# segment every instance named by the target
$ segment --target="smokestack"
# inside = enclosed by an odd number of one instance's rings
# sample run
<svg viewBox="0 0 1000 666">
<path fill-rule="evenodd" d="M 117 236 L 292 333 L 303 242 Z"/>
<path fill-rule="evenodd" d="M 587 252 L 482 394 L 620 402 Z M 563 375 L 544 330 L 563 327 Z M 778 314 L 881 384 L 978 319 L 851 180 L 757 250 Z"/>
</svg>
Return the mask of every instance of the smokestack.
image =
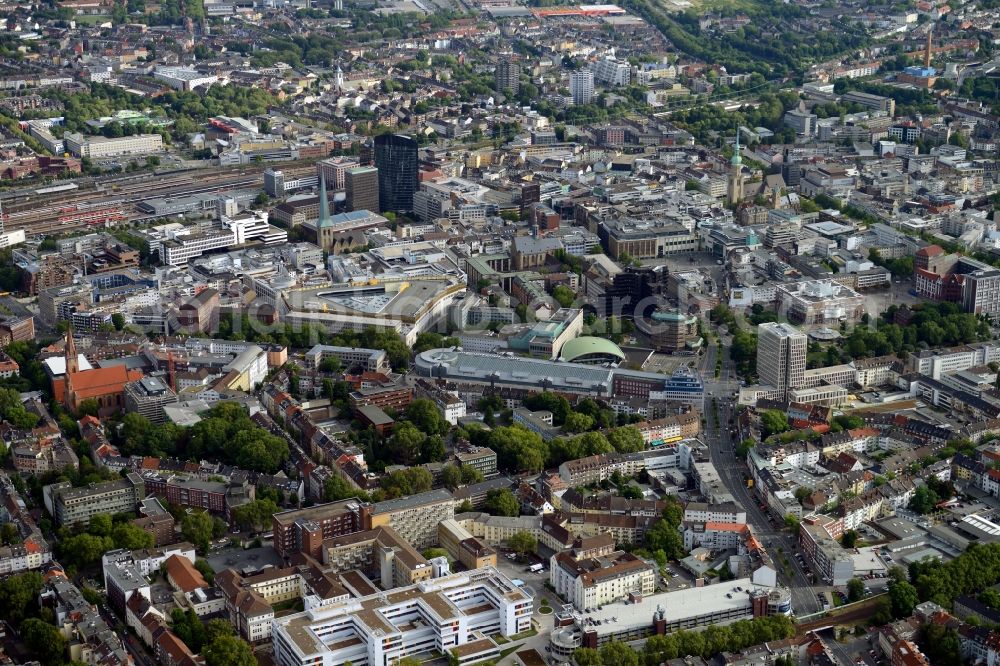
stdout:
<svg viewBox="0 0 1000 666">
<path fill-rule="evenodd" d="M 933 27 L 931 27 L 928 32 L 927 37 L 925 52 L 924 64 L 925 68 L 929 68 L 931 65 L 932 43 L 933 31 Z"/>
</svg>

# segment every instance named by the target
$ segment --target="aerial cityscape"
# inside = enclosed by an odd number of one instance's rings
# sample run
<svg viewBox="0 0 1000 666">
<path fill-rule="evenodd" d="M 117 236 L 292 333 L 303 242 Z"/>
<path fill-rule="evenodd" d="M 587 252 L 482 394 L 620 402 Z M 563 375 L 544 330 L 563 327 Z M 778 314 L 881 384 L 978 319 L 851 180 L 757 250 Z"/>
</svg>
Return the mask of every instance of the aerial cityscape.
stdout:
<svg viewBox="0 0 1000 666">
<path fill-rule="evenodd" d="M 629 0 L 595 5 L 539 0 L 5 0 L 0 13 L 0 666 L 947 666 L 1000 664 L 1000 1 L 990 0 Z"/>
</svg>

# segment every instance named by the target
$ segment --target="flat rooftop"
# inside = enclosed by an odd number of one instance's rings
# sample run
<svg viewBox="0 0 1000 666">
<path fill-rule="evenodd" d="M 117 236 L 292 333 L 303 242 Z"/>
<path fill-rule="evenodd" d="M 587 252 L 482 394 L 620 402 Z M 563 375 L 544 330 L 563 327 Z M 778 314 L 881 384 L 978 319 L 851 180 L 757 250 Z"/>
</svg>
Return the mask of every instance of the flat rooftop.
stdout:
<svg viewBox="0 0 1000 666">
<path fill-rule="evenodd" d="M 644 596 L 640 602 L 627 604 L 620 602 L 605 604 L 601 608 L 580 614 L 582 620 L 581 624 L 600 633 L 617 633 L 631 627 L 645 627 L 651 624 L 653 615 L 658 608 L 662 608 L 670 622 L 708 615 L 720 611 L 750 608 L 751 602 L 748 590 L 761 589 L 769 591 L 773 588 L 753 584 L 750 578 L 741 578 L 723 583 Z M 743 592 L 733 592 L 735 587 L 743 587 Z"/>
<path fill-rule="evenodd" d="M 377 515 L 430 504 L 434 503 L 450 501 L 454 499 L 452 494 L 448 490 L 442 489 L 433 490 L 418 494 L 379 502 L 372 506 L 372 514 Z"/>
<path fill-rule="evenodd" d="M 459 381 L 463 380 L 485 382 L 494 379 L 499 383 L 538 387 L 545 386 L 553 390 L 566 390 L 595 392 L 599 387 L 607 395 L 612 385 L 613 372 L 609 369 L 590 365 L 548 361 L 540 359 L 456 351 L 449 349 L 434 349 L 419 354 L 416 360 L 417 368 L 425 375 L 444 376 Z"/>
<path fill-rule="evenodd" d="M 356 499 L 351 499 L 317 505 L 308 508 L 296 509 L 275 514 L 273 518 L 280 524 L 290 524 L 300 520 L 323 520 L 335 515 L 351 510 L 353 508 L 360 508 L 360 502 Z"/>
<path fill-rule="evenodd" d="M 415 585 L 394 589 L 358 599 L 354 599 L 277 619 L 275 623 L 279 631 L 283 630 L 306 657 L 333 647 L 333 643 L 326 643 L 318 638 L 314 627 L 340 622 L 345 616 L 362 625 L 375 637 L 392 635 L 409 628 L 403 626 L 395 626 L 381 611 L 416 602 L 443 620 L 461 617 L 470 613 L 474 608 L 463 610 L 449 598 L 449 594 L 462 595 L 462 591 L 470 588 L 491 587 L 501 596 L 513 602 L 530 601 L 531 597 L 495 569 L 487 568 L 454 574 Z M 350 628 L 351 633 L 338 632 L 341 641 L 360 636 L 359 628 L 355 625 Z"/>
</svg>

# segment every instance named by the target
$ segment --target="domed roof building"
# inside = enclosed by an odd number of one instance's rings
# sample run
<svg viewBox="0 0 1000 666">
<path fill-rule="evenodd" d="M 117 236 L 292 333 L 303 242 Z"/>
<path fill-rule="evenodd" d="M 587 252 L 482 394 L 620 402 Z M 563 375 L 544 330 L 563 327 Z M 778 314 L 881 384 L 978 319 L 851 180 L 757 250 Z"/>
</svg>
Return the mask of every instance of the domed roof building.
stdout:
<svg viewBox="0 0 1000 666">
<path fill-rule="evenodd" d="M 593 336 L 581 336 L 569 341 L 563 345 L 560 358 L 567 362 L 590 364 L 598 364 L 611 363 L 616 365 L 625 360 L 625 355 L 619 346 L 607 339 Z"/>
</svg>

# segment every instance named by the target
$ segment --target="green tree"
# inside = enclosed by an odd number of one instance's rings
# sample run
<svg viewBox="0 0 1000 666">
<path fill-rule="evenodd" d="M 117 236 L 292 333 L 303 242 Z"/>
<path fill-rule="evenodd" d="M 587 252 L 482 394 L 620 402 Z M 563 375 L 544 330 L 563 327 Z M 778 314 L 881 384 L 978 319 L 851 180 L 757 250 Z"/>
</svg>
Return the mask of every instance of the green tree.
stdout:
<svg viewBox="0 0 1000 666">
<path fill-rule="evenodd" d="M 238 526 L 258 532 L 271 525 L 272 516 L 279 511 L 277 504 L 269 499 L 256 499 L 250 502 L 235 507 L 231 512 L 234 521 Z"/>
<path fill-rule="evenodd" d="M 446 456 L 446 451 L 443 438 L 439 435 L 433 435 L 426 438 L 421 445 L 420 450 L 420 462 L 424 463 L 441 462 Z"/>
<path fill-rule="evenodd" d="M 107 514 L 97 514 L 91 517 L 87 530 L 91 535 L 102 537 L 111 536 L 114 527 L 112 517 Z"/>
<path fill-rule="evenodd" d="M 406 469 L 394 471 L 381 479 L 380 484 L 387 497 L 392 498 L 406 496 L 423 492 L 430 490 L 433 484 L 433 477 L 429 471 L 420 467 Z"/>
<path fill-rule="evenodd" d="M 433 400 L 425 398 L 417 398 L 410 403 L 405 412 L 405 419 L 429 436 L 446 434 L 451 425 L 444 419 Z"/>
<path fill-rule="evenodd" d="M 604 666 L 600 653 L 597 649 L 589 648 L 577 648 L 573 654 L 573 661 L 579 666 Z"/>
<path fill-rule="evenodd" d="M 848 601 L 853 602 L 858 601 L 864 598 L 864 584 L 859 578 L 852 578 L 847 582 Z"/>
<path fill-rule="evenodd" d="M 15 625 L 36 614 L 38 597 L 44 582 L 42 575 L 37 572 L 27 572 L 12 576 L 0 582 L 0 616 Z"/>
<path fill-rule="evenodd" d="M 846 530 L 843 534 L 840 541 L 842 546 L 847 549 L 855 548 L 859 537 L 857 531 L 853 530 Z"/>
<path fill-rule="evenodd" d="M 441 482 L 443 486 L 453 491 L 461 485 L 462 481 L 462 474 L 460 468 L 455 465 L 447 465 L 441 469 Z"/>
<path fill-rule="evenodd" d="M 77 415 L 80 417 L 87 416 L 98 416 L 99 412 L 99 405 L 96 399 L 89 398 L 80 402 Z"/>
<path fill-rule="evenodd" d="M 562 425 L 571 410 L 569 402 L 563 397 L 555 393 L 547 391 L 543 391 L 527 397 L 522 402 L 525 407 L 533 411 L 550 411 L 553 416 L 553 423 L 556 425 Z"/>
<path fill-rule="evenodd" d="M 424 432 L 410 421 L 401 421 L 394 426 L 392 435 L 387 441 L 385 447 L 385 459 L 391 461 L 395 464 L 408 465 L 414 464 L 418 460 L 423 443 L 427 436 Z"/>
<path fill-rule="evenodd" d="M 926 514 L 932 512 L 940 500 L 936 493 L 932 489 L 925 485 L 918 487 L 915 491 L 908 504 L 909 509 L 920 514 Z"/>
<path fill-rule="evenodd" d="M 573 433 L 581 433 L 586 432 L 593 428 L 594 424 L 594 419 L 588 415 L 577 412 L 571 412 L 566 417 L 563 427 L 565 431 Z"/>
<path fill-rule="evenodd" d="M 465 485 L 469 485 L 481 482 L 484 480 L 484 475 L 480 470 L 470 465 L 461 465 L 460 469 L 461 473 L 461 482 Z"/>
<path fill-rule="evenodd" d="M 206 627 L 192 610 L 183 611 L 175 607 L 171 612 L 170 621 L 172 631 L 194 652 L 200 652 L 206 641 Z"/>
<path fill-rule="evenodd" d="M 20 543 L 21 541 L 20 535 L 17 524 L 13 522 L 5 522 L 0 528 L 0 539 L 4 545 L 14 545 Z"/>
<path fill-rule="evenodd" d="M 201 573 L 206 582 L 210 585 L 214 584 L 215 572 L 214 570 L 207 560 L 201 558 L 197 558 L 194 564 L 195 569 Z"/>
<path fill-rule="evenodd" d="M 892 581 L 888 587 L 888 594 L 891 605 L 891 611 L 894 618 L 903 618 L 911 616 L 915 607 L 919 602 L 918 592 L 909 582 L 903 581 Z"/>
<path fill-rule="evenodd" d="M 324 502 L 331 502 L 358 496 L 359 491 L 355 488 L 347 481 L 339 475 L 333 475 L 324 481 L 323 498 Z"/>
<path fill-rule="evenodd" d="M 241 639 L 231 634 L 218 636 L 206 645 L 202 651 L 207 666 L 256 666 L 257 662 L 250 645 Z"/>
<path fill-rule="evenodd" d="M 519 531 L 512 535 L 507 541 L 508 546 L 516 553 L 522 556 L 535 551 L 538 545 L 537 540 L 531 533 L 524 531 Z"/>
<path fill-rule="evenodd" d="M 111 537 L 99 537 L 86 533 L 82 533 L 63 539 L 59 543 L 59 550 L 62 562 L 82 567 L 87 567 L 99 562 L 104 552 L 115 548 L 115 543 Z"/>
<path fill-rule="evenodd" d="M 640 431 L 635 426 L 623 426 L 625 427 L 614 428 L 606 433 L 606 438 L 617 453 L 632 453 L 644 450 L 646 446 Z"/>
<path fill-rule="evenodd" d="M 193 511 L 185 515 L 181 522 L 181 532 L 183 539 L 195 545 L 200 553 L 207 553 L 210 541 L 213 535 L 213 523 L 211 515 L 207 512 L 201 511 Z"/>
<path fill-rule="evenodd" d="M 767 410 L 760 416 L 761 426 L 765 438 L 775 434 L 787 431 L 789 428 L 789 422 L 786 414 L 778 410 Z"/>
<path fill-rule="evenodd" d="M 646 532 L 645 539 L 647 549 L 654 551 L 662 550 L 671 559 L 678 559 L 684 556 L 683 540 L 679 531 L 676 526 L 672 525 L 665 519 L 660 519 Z"/>
<path fill-rule="evenodd" d="M 639 666 L 639 656 L 637 652 L 626 644 L 616 641 L 610 641 L 604 645 L 599 649 L 600 657 L 603 666 Z"/>
<path fill-rule="evenodd" d="M 554 286 L 552 293 L 553 297 L 558 302 L 561 307 L 568 308 L 572 307 L 576 299 L 576 295 L 574 291 L 568 287 L 562 284 Z"/>
<path fill-rule="evenodd" d="M 493 515 L 511 517 L 520 515 L 520 504 L 510 489 L 504 488 L 496 488 L 491 490 L 487 493 L 484 505 L 484 510 Z"/>
<path fill-rule="evenodd" d="M 618 495 L 624 498 L 637 500 L 643 498 L 643 494 L 640 488 L 633 485 L 626 484 L 618 487 Z"/>
<path fill-rule="evenodd" d="M 120 331 L 124 329 L 125 325 L 125 320 L 124 316 L 120 313 L 112 313 L 112 323 L 116 331 Z"/>
<path fill-rule="evenodd" d="M 954 629 L 934 623 L 929 623 L 921 626 L 918 643 L 930 662 L 936 666 L 961 666 L 965 663 L 958 635 Z"/>
<path fill-rule="evenodd" d="M 115 526 L 111 535 L 111 539 L 117 547 L 133 550 L 152 548 L 155 544 L 155 539 L 154 535 L 131 523 L 122 523 Z"/>
<path fill-rule="evenodd" d="M 498 457 L 498 465 L 504 470 L 515 470 L 519 472 L 540 471 L 544 468 L 549 455 L 549 448 L 539 435 L 519 425 L 501 426 L 495 428 L 484 436 L 477 436 L 473 443 L 488 446 L 496 452 Z"/>
<path fill-rule="evenodd" d="M 995 589 L 989 588 L 984 590 L 977 595 L 977 599 L 988 606 L 995 609 L 1000 609 L 1000 592 L 997 592 Z"/>
<path fill-rule="evenodd" d="M 36 618 L 31 618 L 22 623 L 20 631 L 20 636 L 28 650 L 45 666 L 61 666 L 67 645 L 67 641 L 55 626 Z"/>
</svg>

